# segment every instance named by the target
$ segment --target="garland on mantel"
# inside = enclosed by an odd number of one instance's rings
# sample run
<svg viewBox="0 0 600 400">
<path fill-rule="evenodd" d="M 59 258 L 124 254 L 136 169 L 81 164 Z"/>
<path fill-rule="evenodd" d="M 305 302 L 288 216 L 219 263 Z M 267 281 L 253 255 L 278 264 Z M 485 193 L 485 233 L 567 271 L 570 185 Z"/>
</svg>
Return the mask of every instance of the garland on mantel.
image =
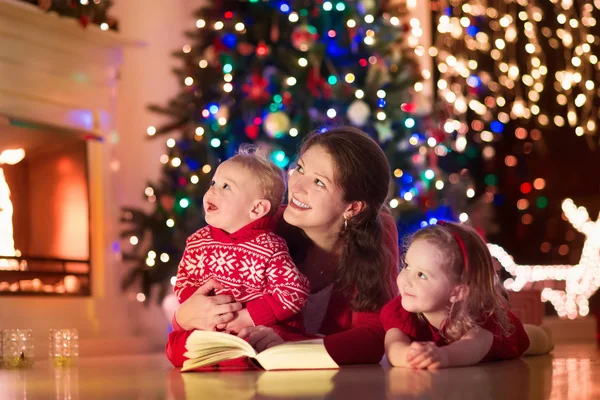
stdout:
<svg viewBox="0 0 600 400">
<path fill-rule="evenodd" d="M 108 15 L 108 11 L 112 6 L 113 0 L 18 0 L 23 2 L 32 4 L 37 6 L 43 10 L 49 12 L 55 12 L 62 16 L 78 19 L 81 24 L 84 28 L 91 23 L 99 26 L 103 30 L 118 30 L 118 21 L 114 18 Z"/>
</svg>

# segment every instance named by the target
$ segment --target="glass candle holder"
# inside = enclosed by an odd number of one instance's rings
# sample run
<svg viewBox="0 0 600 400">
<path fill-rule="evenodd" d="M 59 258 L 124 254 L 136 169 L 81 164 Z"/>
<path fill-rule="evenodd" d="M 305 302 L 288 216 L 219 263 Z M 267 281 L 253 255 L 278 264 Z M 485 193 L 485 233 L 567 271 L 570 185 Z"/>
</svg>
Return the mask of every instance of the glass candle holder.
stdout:
<svg viewBox="0 0 600 400">
<path fill-rule="evenodd" d="M 2 339 L 2 354 L 3 366 L 6 368 L 15 368 L 28 367 L 33 365 L 34 357 L 33 334 L 31 329 L 5 329 L 1 331 Z"/>
<path fill-rule="evenodd" d="M 49 358 L 51 363 L 55 366 L 68 366 L 77 362 L 79 354 L 79 338 L 77 329 L 49 329 Z"/>
</svg>

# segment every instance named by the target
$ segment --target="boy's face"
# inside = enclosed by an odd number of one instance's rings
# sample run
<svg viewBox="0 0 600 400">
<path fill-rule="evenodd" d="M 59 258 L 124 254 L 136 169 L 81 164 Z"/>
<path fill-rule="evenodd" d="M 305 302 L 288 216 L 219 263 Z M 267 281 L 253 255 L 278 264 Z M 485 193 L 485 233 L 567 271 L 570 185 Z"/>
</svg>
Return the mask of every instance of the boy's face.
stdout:
<svg viewBox="0 0 600 400">
<path fill-rule="evenodd" d="M 204 196 L 203 201 L 206 223 L 230 233 L 235 232 L 252 221 L 251 212 L 257 200 L 264 197 L 257 181 L 249 169 L 235 162 L 225 161 L 216 170 L 209 189 Z"/>
</svg>

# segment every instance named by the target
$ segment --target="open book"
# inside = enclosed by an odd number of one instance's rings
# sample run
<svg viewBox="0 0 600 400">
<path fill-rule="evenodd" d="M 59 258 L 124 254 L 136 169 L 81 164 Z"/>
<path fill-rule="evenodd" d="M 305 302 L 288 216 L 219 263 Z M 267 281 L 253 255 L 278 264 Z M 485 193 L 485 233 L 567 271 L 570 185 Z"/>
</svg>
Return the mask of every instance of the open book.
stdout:
<svg viewBox="0 0 600 400">
<path fill-rule="evenodd" d="M 284 343 L 257 353 L 252 346 L 242 339 L 236 336 L 224 333 L 207 331 L 194 331 L 188 338 L 186 342 L 186 352 L 184 356 L 188 358 L 184 363 L 181 371 L 187 371 L 202 367 L 208 367 L 226 361 L 246 357 L 259 367 L 265 370 L 328 369 L 335 369 L 340 368 L 328 354 L 321 339 Z"/>
</svg>

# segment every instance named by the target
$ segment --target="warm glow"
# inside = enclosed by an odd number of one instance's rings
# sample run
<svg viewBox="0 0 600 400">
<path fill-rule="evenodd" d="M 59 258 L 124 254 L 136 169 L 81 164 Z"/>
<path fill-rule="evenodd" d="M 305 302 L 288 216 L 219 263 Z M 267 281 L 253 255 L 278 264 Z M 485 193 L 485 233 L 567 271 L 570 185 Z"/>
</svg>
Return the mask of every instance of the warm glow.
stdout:
<svg viewBox="0 0 600 400">
<path fill-rule="evenodd" d="M 4 174 L 4 170 L 0 167 L 0 256 L 6 256 L 13 257 L 17 256 L 17 251 L 14 247 L 13 226 L 13 206 L 10 197 L 10 190 Z M 21 161 L 24 157 L 25 153 L 23 149 L 12 149 L 10 150 L 5 150 L 0 153 L 0 164 L 14 165 Z M 0 259 L 0 270 L 19 270 L 19 261 L 11 259 Z"/>
<path fill-rule="evenodd" d="M 584 316 L 589 313 L 588 300 L 598 289 L 600 285 L 600 218 L 592 222 L 585 207 L 577 207 L 571 199 L 567 199 L 561 204 L 565 216 L 575 229 L 584 234 L 586 238 L 579 263 L 575 265 L 517 265 L 512 258 L 502 247 L 492 244 L 488 244 L 491 253 L 513 277 L 506 280 L 503 285 L 509 290 L 520 291 L 527 283 L 545 281 L 565 281 L 565 291 L 547 287 L 542 291 L 541 301 L 551 301 L 559 316 L 573 318 L 579 315 Z M 545 242 L 542 246 L 542 251 L 549 251 L 549 245 Z M 560 252 L 566 254 L 569 249 L 561 246 Z"/>
</svg>

